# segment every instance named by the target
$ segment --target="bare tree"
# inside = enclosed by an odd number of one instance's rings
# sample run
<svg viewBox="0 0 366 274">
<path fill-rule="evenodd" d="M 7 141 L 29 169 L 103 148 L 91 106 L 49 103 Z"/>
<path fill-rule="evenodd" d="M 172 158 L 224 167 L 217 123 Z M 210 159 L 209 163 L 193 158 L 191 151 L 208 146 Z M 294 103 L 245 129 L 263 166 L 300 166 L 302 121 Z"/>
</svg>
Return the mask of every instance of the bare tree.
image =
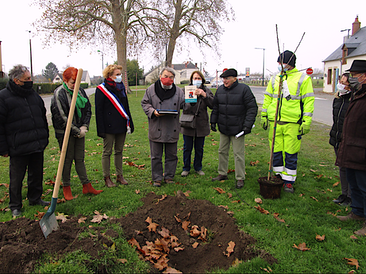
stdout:
<svg viewBox="0 0 366 274">
<path fill-rule="evenodd" d="M 160 55 L 156 56 L 160 61 L 162 54 L 166 53 L 166 58 L 167 66 L 171 66 L 174 53 L 177 47 L 179 49 L 185 46 L 189 47 L 189 42 L 197 42 L 201 46 L 206 46 L 210 47 L 218 54 L 217 43 L 222 33 L 222 27 L 219 25 L 220 21 L 229 21 L 234 18 L 234 13 L 227 0 L 168 0 L 164 2 L 158 1 L 152 1 L 151 4 L 154 9 L 159 9 L 166 16 L 162 17 L 163 24 L 159 23 L 160 31 L 155 32 L 162 34 L 154 39 L 155 53 Z"/>
<path fill-rule="evenodd" d="M 99 45 L 103 44 L 105 48 L 116 46 L 118 64 L 122 65 L 123 69 L 123 75 L 125 75 L 127 58 L 127 49 L 129 46 L 142 45 L 142 41 L 152 33 L 151 26 L 154 20 L 161 20 L 148 15 L 152 8 L 147 5 L 146 0 L 35 0 L 34 4 L 39 6 L 44 12 L 41 18 L 34 23 L 38 30 L 46 33 L 46 41 L 61 42 L 69 45 L 71 49 L 87 45 Z M 159 11 L 155 9 L 154 14 L 159 14 Z M 129 84 L 124 80 L 126 87 Z"/>
</svg>

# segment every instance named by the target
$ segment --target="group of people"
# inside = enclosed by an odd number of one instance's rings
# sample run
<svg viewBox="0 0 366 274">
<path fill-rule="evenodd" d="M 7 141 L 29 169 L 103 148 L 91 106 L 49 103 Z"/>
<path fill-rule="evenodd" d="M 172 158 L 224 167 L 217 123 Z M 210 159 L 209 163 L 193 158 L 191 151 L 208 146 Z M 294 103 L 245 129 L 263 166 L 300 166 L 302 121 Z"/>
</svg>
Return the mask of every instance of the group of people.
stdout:
<svg viewBox="0 0 366 274">
<path fill-rule="evenodd" d="M 159 187 L 164 183 L 173 183 L 178 161 L 177 148 L 180 132 L 184 141 L 182 178 L 190 174 L 193 147 L 194 153 L 193 168 L 198 175 L 205 175 L 202 165 L 205 138 L 211 131 L 220 131 L 218 174 L 212 181 L 227 180 L 229 152 L 232 144 L 235 163 L 236 189 L 244 186 L 245 174 L 244 137 L 250 133 L 256 118 L 258 107 L 254 96 L 249 86 L 238 82 L 236 69 L 226 69 L 220 76 L 224 81 L 214 95 L 205 84 L 205 76 L 199 71 L 194 71 L 190 78 L 190 84 L 196 86 L 197 103 L 186 103 L 183 89 L 174 84 L 175 71 L 167 66 L 161 72 L 157 81 L 148 87 L 141 102 L 142 109 L 148 117 L 151 166 L 151 174 L 154 186 Z M 49 133 L 43 100 L 32 88 L 33 83 L 28 68 L 18 64 L 9 73 L 9 81 L 6 88 L 0 91 L 0 155 L 10 158 L 9 206 L 14 217 L 21 215 L 22 199 L 22 181 L 28 168 L 28 199 L 30 205 L 49 205 L 41 199 L 43 175 L 43 154 L 48 142 Z M 290 51 L 284 51 L 277 58 L 279 73 L 271 78 L 266 89 L 261 114 L 261 125 L 264 130 L 270 129 L 268 138 L 270 147 L 273 151 L 273 173 L 282 179 L 284 191 L 293 193 L 297 172 L 297 162 L 302 136 L 309 132 L 314 109 L 314 94 L 310 77 L 296 68 L 296 55 Z M 355 60 L 348 72 L 342 75 L 333 104 L 334 123 L 330 132 L 330 144 L 334 146 L 341 179 L 342 193 L 334 202 L 345 205 L 351 204 L 352 212 L 346 216 L 339 216 L 339 220 L 366 220 L 366 139 L 363 135 L 366 131 L 366 60 Z M 122 66 L 110 65 L 103 70 L 104 82 L 96 88 L 95 107 L 97 135 L 103 139 L 102 168 L 106 187 L 114 187 L 118 184 L 128 185 L 122 171 L 123 149 L 126 135 L 135 131 L 129 107 L 127 94 L 122 79 Z M 88 130 L 92 111 L 88 97 L 83 89 L 79 88 L 62 175 L 63 193 L 66 200 L 73 200 L 70 184 L 71 165 L 75 161 L 75 168 L 83 187 L 83 193 L 98 194 L 103 191 L 94 189 L 87 176 L 84 160 L 85 150 L 85 137 Z M 61 150 L 78 70 L 70 66 L 63 72 L 63 83 L 55 91 L 51 102 L 52 124 Z M 182 127 L 179 121 L 180 110 L 185 114 L 194 114 L 196 121 L 196 128 Z M 112 181 L 110 173 L 110 159 L 114 148 L 116 183 Z M 366 235 L 366 221 L 363 228 L 354 233 L 360 235 Z M 207 108 L 212 109 L 210 118 Z"/>
</svg>

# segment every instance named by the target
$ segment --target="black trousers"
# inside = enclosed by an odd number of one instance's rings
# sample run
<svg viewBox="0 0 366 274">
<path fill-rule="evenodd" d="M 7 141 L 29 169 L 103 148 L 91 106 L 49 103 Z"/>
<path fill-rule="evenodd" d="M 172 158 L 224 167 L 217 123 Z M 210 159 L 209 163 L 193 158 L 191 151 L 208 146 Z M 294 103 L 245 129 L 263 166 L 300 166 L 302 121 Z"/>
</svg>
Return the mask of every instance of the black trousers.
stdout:
<svg viewBox="0 0 366 274">
<path fill-rule="evenodd" d="M 27 197 L 30 204 L 37 203 L 41 198 L 43 190 L 43 170 L 44 156 L 43 152 L 44 151 L 27 155 L 10 157 L 10 163 L 9 167 L 10 179 L 9 191 L 10 201 L 9 206 L 11 210 L 18 209 L 19 211 L 22 207 L 22 184 L 25 174 L 28 168 L 28 175 L 27 182 L 28 190 Z"/>
</svg>

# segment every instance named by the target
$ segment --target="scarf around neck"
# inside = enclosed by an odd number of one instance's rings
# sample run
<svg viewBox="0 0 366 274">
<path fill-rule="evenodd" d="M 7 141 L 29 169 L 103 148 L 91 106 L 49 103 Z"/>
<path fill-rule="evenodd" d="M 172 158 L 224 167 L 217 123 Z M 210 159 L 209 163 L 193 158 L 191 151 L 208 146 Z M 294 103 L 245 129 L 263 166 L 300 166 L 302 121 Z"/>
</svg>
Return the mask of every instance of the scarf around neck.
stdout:
<svg viewBox="0 0 366 274">
<path fill-rule="evenodd" d="M 78 117 L 80 118 L 82 114 L 81 111 L 82 108 L 85 108 L 85 106 L 88 101 L 88 99 L 84 97 L 78 92 L 76 103 L 75 107 L 76 107 Z M 68 87 L 64 81 L 63 83 L 63 87 L 68 91 L 72 98 L 73 94 L 73 90 L 72 92 Z"/>
<path fill-rule="evenodd" d="M 176 91 L 176 86 L 174 83 L 171 89 L 167 89 L 167 90 L 163 88 L 160 80 L 157 80 L 155 83 L 155 92 L 158 97 L 161 101 L 163 101 L 167 99 L 169 99 L 175 95 Z"/>
</svg>

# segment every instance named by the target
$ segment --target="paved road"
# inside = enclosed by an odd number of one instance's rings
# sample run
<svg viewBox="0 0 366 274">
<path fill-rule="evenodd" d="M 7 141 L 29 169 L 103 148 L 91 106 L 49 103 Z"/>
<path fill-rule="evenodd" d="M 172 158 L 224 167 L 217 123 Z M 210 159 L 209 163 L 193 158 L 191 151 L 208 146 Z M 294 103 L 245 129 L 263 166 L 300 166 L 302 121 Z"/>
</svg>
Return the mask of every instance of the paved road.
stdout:
<svg viewBox="0 0 366 274">
<path fill-rule="evenodd" d="M 322 89 L 315 89 L 314 115 L 313 120 L 328 125 L 332 125 L 332 107 L 333 95 L 321 92 Z M 265 87 L 257 86 L 252 86 L 251 89 L 256 98 L 258 104 L 263 104 Z M 45 106 L 47 110 L 47 115 L 50 119 L 50 104 L 52 95 L 44 95 L 42 97 L 45 103 Z M 95 88 L 89 88 L 85 91 L 89 96 L 95 92 Z"/>
<path fill-rule="evenodd" d="M 332 119 L 332 104 L 334 96 L 331 94 L 327 94 L 320 91 L 323 89 L 315 89 L 315 93 L 314 112 L 313 120 L 331 126 L 333 122 Z M 263 104 L 265 87 L 252 86 L 251 89 L 256 98 L 258 104 Z"/>
</svg>

